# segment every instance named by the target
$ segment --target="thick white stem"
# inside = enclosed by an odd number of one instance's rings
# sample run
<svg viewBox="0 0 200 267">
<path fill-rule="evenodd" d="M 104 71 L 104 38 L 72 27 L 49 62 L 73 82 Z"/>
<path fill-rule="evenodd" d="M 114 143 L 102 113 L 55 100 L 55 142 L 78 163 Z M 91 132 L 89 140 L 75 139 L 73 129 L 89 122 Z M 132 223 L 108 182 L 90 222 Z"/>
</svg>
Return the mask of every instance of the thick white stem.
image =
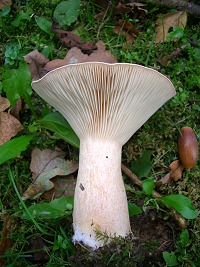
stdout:
<svg viewBox="0 0 200 267">
<path fill-rule="evenodd" d="M 93 248 L 97 248 L 104 245 L 104 240 L 97 240 L 96 235 L 97 231 L 112 237 L 119 236 L 124 237 L 130 234 L 130 226 L 127 202 L 126 194 L 121 173 L 121 144 L 113 141 L 101 140 L 89 139 L 81 140 L 79 162 L 79 171 L 76 185 L 74 203 L 73 222 L 74 232 L 73 241 L 83 242 L 84 244 Z"/>
</svg>

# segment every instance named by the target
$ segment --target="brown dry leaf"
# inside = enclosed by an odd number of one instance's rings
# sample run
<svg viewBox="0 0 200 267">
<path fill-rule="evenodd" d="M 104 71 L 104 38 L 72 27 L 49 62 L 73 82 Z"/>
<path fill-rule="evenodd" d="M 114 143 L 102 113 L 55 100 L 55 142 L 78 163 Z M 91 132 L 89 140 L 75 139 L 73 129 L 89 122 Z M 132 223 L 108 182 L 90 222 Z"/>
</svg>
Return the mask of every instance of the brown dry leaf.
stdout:
<svg viewBox="0 0 200 267">
<path fill-rule="evenodd" d="M 115 26 L 114 31 L 117 34 L 121 34 L 121 35 L 126 37 L 126 41 L 130 43 L 133 43 L 135 39 L 136 38 L 134 37 L 139 35 L 139 31 L 133 27 L 132 23 L 128 22 L 129 21 L 119 20 L 118 24 Z"/>
<path fill-rule="evenodd" d="M 27 241 L 23 251 L 25 251 L 28 256 L 29 254 L 29 258 L 28 258 L 31 263 L 30 265 L 33 266 L 45 266 L 48 261 L 49 261 L 50 255 L 49 250 L 50 252 L 50 245 L 53 241 L 53 238 L 49 236 L 45 235 L 40 236 L 36 233 L 35 235 L 31 235 L 31 236 Z M 25 265 L 28 266 L 29 264 Z M 25 266 L 24 264 L 22 267 Z"/>
<path fill-rule="evenodd" d="M 25 61 L 29 64 L 29 66 L 30 72 L 33 80 L 37 80 L 43 76 L 44 74 L 44 67 L 47 63 L 49 61 L 45 56 L 38 52 L 38 50 L 35 50 L 24 56 Z"/>
<path fill-rule="evenodd" d="M 49 190 L 53 188 L 54 186 L 53 182 L 50 180 L 54 177 L 59 176 L 65 176 L 76 171 L 79 165 L 72 162 L 64 160 L 65 154 L 65 153 L 61 151 L 57 151 L 48 149 L 46 149 L 42 151 L 40 149 L 36 148 L 32 151 L 32 157 L 30 167 L 31 170 L 33 175 L 32 178 L 33 178 L 33 182 L 24 193 L 23 196 L 23 200 L 25 200 L 29 198 L 33 198 L 34 199 L 38 197 L 44 192 Z"/>
<path fill-rule="evenodd" d="M 113 7 L 113 4 L 109 2 L 111 4 L 107 4 L 106 9 L 106 10 L 101 12 L 98 14 L 94 16 L 94 18 L 100 20 L 104 19 L 108 11 L 108 10 L 112 10 L 112 15 L 122 14 L 126 14 L 131 12 L 135 14 L 137 14 L 141 17 L 143 17 L 147 12 L 148 11 L 143 8 L 145 5 L 146 4 L 138 3 L 135 2 L 123 4 L 119 1 L 115 4 L 117 5 Z"/>
<path fill-rule="evenodd" d="M 0 112 L 0 145 L 11 139 L 14 136 L 20 131 L 24 128 L 23 127 L 19 121 L 16 118 L 9 114 L 5 112 Z"/>
<path fill-rule="evenodd" d="M 11 217 L 7 216 L 6 215 L 3 229 L 1 232 L 0 249 L 0 256 L 3 256 L 8 249 L 11 245 L 12 243 L 12 239 L 10 238 L 11 230 Z M 3 263 L 5 259 L 4 258 L 0 258 L 0 264 L 2 264 Z"/>
<path fill-rule="evenodd" d="M 75 47 L 70 49 L 67 54 L 63 60 L 59 59 L 57 59 L 50 61 L 46 64 L 44 68 L 44 72 L 46 73 L 52 70 L 65 65 L 70 64 L 88 62 L 102 62 L 113 63 L 117 63 L 117 61 L 114 56 L 109 52 L 106 49 L 106 47 L 104 43 L 101 40 L 96 43 L 97 49 L 98 50 L 94 50 L 92 54 L 88 55 L 83 53 L 82 52 L 79 48 Z"/>
<path fill-rule="evenodd" d="M 158 58 L 157 61 L 162 65 L 166 67 L 171 63 L 171 61 L 165 58 Z"/>
<path fill-rule="evenodd" d="M 51 189 L 45 192 L 41 195 L 41 198 L 48 200 L 51 200 L 55 198 L 58 198 L 64 195 L 65 196 L 73 196 L 74 194 L 76 180 L 73 174 L 69 174 L 69 175 L 63 177 L 59 176 L 52 178 L 51 181 L 54 185 L 55 186 Z"/>
<path fill-rule="evenodd" d="M 13 3 L 12 2 L 11 0 L 0 0 L 0 9 L 2 9 L 7 6 L 9 6 Z"/>
<path fill-rule="evenodd" d="M 171 169 L 170 173 L 170 177 L 175 181 L 177 181 L 182 178 L 182 173 L 184 169 L 184 168 L 181 163 L 180 160 L 177 160 L 173 161 L 170 165 L 170 169 Z"/>
<path fill-rule="evenodd" d="M 10 103 L 8 99 L 0 96 L 0 112 L 1 112 L 10 107 Z"/>
<path fill-rule="evenodd" d="M 158 181 L 155 184 L 155 186 L 159 186 L 165 184 L 169 184 L 173 179 L 175 182 L 182 178 L 182 173 L 184 169 L 184 168 L 179 160 L 176 160 L 172 162 L 169 167 L 170 167 L 170 172 L 163 177 Z"/>
<path fill-rule="evenodd" d="M 36 197 L 41 195 L 45 190 L 43 187 L 42 183 L 40 182 L 36 183 L 38 184 L 30 184 L 26 191 L 23 194 L 22 199 L 25 200 L 26 200 L 30 198 L 36 198 Z"/>
<path fill-rule="evenodd" d="M 69 31 L 63 31 L 65 30 L 55 28 L 55 27 L 56 26 L 52 27 L 52 31 L 54 32 L 62 44 L 66 46 L 68 48 L 76 47 L 88 54 L 92 53 L 93 51 L 93 50 L 97 49 L 96 44 L 89 42 L 83 42 L 83 38 Z"/>
<path fill-rule="evenodd" d="M 155 43 L 158 43 L 167 42 L 167 36 L 169 35 L 169 31 L 170 29 L 175 27 L 179 27 L 183 29 L 185 28 L 187 21 L 187 12 L 185 11 L 177 11 L 179 12 L 175 12 L 163 15 L 164 16 L 160 19 L 157 19 L 156 24 L 156 32 Z"/>
<path fill-rule="evenodd" d="M 97 49 L 93 51 L 90 55 L 86 54 L 83 53 L 80 48 L 75 47 L 71 48 L 68 52 L 64 59 L 55 59 L 51 61 L 47 61 L 45 65 L 41 67 L 40 62 L 34 61 L 29 61 L 29 66 L 31 74 L 33 80 L 38 79 L 36 78 L 41 77 L 50 71 L 59 67 L 69 64 L 88 62 L 100 62 L 113 63 L 117 63 L 117 61 L 114 56 L 114 55 L 107 51 L 104 42 L 100 40 L 95 45 Z M 28 56 L 34 52 L 35 55 L 35 51 L 34 51 L 24 57 L 26 59 L 30 57 Z M 36 50 L 36 54 L 39 59 L 40 57 L 40 53 Z M 42 53 L 41 55 L 41 59 L 43 57 Z M 39 66 L 36 65 L 39 64 Z"/>
<path fill-rule="evenodd" d="M 48 149 L 42 150 L 42 152 L 39 148 L 35 148 L 32 152 L 31 156 L 31 160 L 30 169 L 31 169 L 32 175 L 33 180 L 36 180 L 39 176 L 42 173 L 50 169 L 55 168 L 55 166 L 57 166 L 59 162 L 63 160 L 65 156 L 65 154 L 63 151 L 59 151 Z"/>
<path fill-rule="evenodd" d="M 172 179 L 170 175 L 170 172 L 167 174 L 158 181 L 154 183 L 156 187 L 157 186 L 160 186 L 166 184 L 170 184 L 170 183 Z"/>
<path fill-rule="evenodd" d="M 22 109 L 22 100 L 23 99 L 19 98 L 14 106 L 10 111 L 10 114 L 18 120 L 20 121 L 20 117 L 19 114 Z"/>
<path fill-rule="evenodd" d="M 146 15 L 147 11 L 147 10 L 143 8 L 147 5 L 146 4 L 134 2 L 129 2 L 131 3 L 123 4 L 127 7 L 125 8 L 131 8 L 131 13 L 132 11 L 135 15 L 137 13 L 140 17 L 144 17 Z M 119 4 L 116 8 L 116 12 L 122 13 L 120 11 L 120 9 L 123 5 L 122 3 L 121 6 Z"/>
</svg>

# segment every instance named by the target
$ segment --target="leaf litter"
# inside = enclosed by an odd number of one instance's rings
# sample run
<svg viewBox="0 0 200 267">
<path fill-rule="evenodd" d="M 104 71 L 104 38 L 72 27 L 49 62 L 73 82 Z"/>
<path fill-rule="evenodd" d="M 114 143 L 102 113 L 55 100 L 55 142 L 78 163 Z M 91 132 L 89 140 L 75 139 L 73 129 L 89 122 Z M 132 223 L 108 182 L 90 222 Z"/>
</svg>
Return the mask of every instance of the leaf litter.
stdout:
<svg viewBox="0 0 200 267">
<path fill-rule="evenodd" d="M 117 34 L 121 34 L 119 35 L 125 36 L 127 42 L 132 43 L 134 42 L 135 38 L 135 37 L 139 36 L 139 31 L 135 28 L 134 28 L 132 23 L 127 21 L 121 20 L 119 20 L 118 24 L 115 26 L 114 31 Z"/>
<path fill-rule="evenodd" d="M 3 264 L 5 260 L 5 258 L 1 258 L 1 256 L 3 256 L 7 250 L 11 247 L 12 243 L 11 235 L 12 227 L 12 218 L 10 216 L 4 215 L 4 226 L 1 232 L 0 249 L 0 264 Z"/>
<path fill-rule="evenodd" d="M 32 182 L 23 195 L 23 200 L 39 198 L 37 197 L 41 196 L 45 192 L 54 188 L 54 190 L 64 189 L 72 189 L 74 190 L 74 179 L 70 179 L 66 180 L 58 181 L 60 178 L 55 179 L 52 181 L 51 179 L 58 176 L 66 176 L 75 172 L 78 168 L 77 164 L 70 161 L 64 160 L 65 153 L 61 151 L 52 150 L 50 149 L 46 149 L 41 151 L 39 148 L 36 148 L 32 151 L 30 168 L 32 173 Z M 54 192 L 51 191 L 48 195 L 47 193 L 46 196 L 49 200 L 49 194 L 54 197 Z M 57 191 L 56 197 L 62 195 L 62 193 L 59 195 Z M 70 183 L 71 184 L 70 188 L 68 188 Z M 55 184 L 57 184 L 55 189 L 54 186 Z M 45 195 L 42 196 L 45 197 Z"/>
<path fill-rule="evenodd" d="M 156 32 L 155 43 L 161 43 L 169 41 L 167 39 L 170 33 L 170 29 L 174 29 L 175 27 L 179 27 L 183 29 L 185 28 L 187 21 L 187 12 L 185 11 L 180 11 L 176 12 L 170 13 L 164 15 L 160 18 L 156 20 Z M 175 38 L 174 40 L 176 40 Z"/>
<path fill-rule="evenodd" d="M 36 80 L 40 78 L 50 71 L 59 67 L 70 64 L 88 62 L 93 62 L 95 61 L 111 63 L 116 63 L 117 61 L 114 56 L 109 52 L 106 49 L 104 42 L 100 40 L 96 44 L 97 50 L 95 50 L 89 55 L 83 53 L 79 48 L 75 47 L 71 48 L 68 52 L 64 59 L 55 59 L 51 61 L 50 61 L 46 58 L 40 53 L 36 50 L 32 51 L 23 58 L 29 63 L 29 66 L 31 74 L 33 80 Z"/>
<path fill-rule="evenodd" d="M 112 11 L 111 16 L 126 14 L 131 13 L 138 16 L 143 17 L 146 15 L 147 11 L 147 10 L 143 8 L 147 5 L 144 4 L 135 2 L 125 3 L 125 4 L 120 1 L 115 1 L 114 6 L 113 3 L 110 1 L 93 1 L 96 3 L 100 6 L 107 10 L 102 11 L 94 16 L 94 18 L 98 20 L 102 20 L 105 19 L 106 15 L 109 14 L 109 11 Z"/>
<path fill-rule="evenodd" d="M 10 114 L 6 112 L 4 112 L 4 110 L 10 107 L 10 103 L 8 99 L 6 98 L 0 97 L 0 145 L 4 144 L 6 142 L 16 135 L 19 132 L 23 129 L 23 127 L 19 120 Z"/>
</svg>

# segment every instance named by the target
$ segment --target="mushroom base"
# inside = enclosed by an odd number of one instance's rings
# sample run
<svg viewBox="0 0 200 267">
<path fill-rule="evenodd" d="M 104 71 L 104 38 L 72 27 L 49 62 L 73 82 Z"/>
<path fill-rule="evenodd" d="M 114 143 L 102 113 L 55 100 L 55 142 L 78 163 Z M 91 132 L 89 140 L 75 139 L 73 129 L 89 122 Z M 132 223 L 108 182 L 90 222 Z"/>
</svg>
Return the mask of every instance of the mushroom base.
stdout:
<svg viewBox="0 0 200 267">
<path fill-rule="evenodd" d="M 87 138 L 87 139 L 81 140 L 79 162 L 79 171 L 75 191 L 74 203 L 73 222 L 74 231 L 73 242 L 80 242 L 94 249 L 103 246 L 106 240 L 107 243 L 111 241 L 113 237 L 119 236 L 124 237 L 128 236 L 131 232 L 126 194 L 121 172 L 121 144 L 117 142 L 105 140 L 96 140 Z"/>
</svg>

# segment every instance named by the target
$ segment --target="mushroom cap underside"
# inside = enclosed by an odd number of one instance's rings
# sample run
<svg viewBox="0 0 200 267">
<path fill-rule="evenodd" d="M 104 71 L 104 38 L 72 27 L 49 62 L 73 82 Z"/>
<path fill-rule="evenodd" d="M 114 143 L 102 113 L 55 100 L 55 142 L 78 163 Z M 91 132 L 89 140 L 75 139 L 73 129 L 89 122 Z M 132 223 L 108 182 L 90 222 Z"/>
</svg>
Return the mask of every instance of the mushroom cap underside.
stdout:
<svg viewBox="0 0 200 267">
<path fill-rule="evenodd" d="M 118 63 L 112 64 L 96 62 L 82 63 L 67 65 L 51 71 L 40 79 L 32 82 L 33 89 L 45 100 L 63 115 L 80 138 L 84 138 L 88 136 L 93 136 L 97 138 L 119 141 L 122 145 L 169 99 L 175 95 L 175 90 L 172 83 L 167 77 L 152 69 L 135 64 L 123 63 Z"/>
</svg>

